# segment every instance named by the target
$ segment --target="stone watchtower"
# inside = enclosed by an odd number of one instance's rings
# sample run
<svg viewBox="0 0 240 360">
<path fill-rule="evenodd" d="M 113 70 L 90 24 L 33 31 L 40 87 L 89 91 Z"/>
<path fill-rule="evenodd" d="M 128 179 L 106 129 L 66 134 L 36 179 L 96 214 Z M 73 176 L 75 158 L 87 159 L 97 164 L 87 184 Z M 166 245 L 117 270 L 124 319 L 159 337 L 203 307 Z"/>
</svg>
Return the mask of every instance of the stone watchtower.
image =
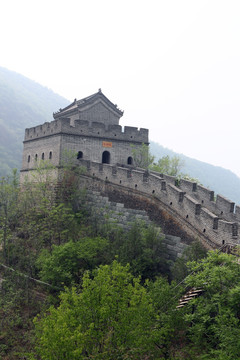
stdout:
<svg viewBox="0 0 240 360">
<path fill-rule="evenodd" d="M 71 151 L 77 154 L 77 158 L 100 163 L 128 165 L 134 165 L 132 154 L 132 146 L 136 147 L 141 147 L 142 143 L 149 144 L 148 139 L 148 129 L 140 129 L 126 126 L 123 128 L 119 125 L 119 121 L 124 113 L 106 97 L 99 88 L 98 92 L 80 100 L 75 99 L 73 103 L 53 114 L 54 120 L 35 127 L 26 129 L 25 134 L 21 175 L 22 180 L 27 173 L 35 168 L 38 160 L 48 160 L 55 166 L 60 166 L 63 155 L 66 151 Z"/>
</svg>

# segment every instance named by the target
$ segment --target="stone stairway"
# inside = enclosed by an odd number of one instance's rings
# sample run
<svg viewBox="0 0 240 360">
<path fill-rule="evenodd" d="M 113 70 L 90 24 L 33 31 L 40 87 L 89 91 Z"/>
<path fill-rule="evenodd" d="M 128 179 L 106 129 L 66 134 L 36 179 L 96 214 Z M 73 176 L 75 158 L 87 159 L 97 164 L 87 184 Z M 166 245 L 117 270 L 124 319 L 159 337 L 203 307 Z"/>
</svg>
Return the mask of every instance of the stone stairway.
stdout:
<svg viewBox="0 0 240 360">
<path fill-rule="evenodd" d="M 201 295 L 204 290 L 200 288 L 191 288 L 179 301 L 179 305 L 175 308 L 179 309 L 182 308 L 189 303 L 189 301 Z"/>
<path fill-rule="evenodd" d="M 179 309 L 182 308 L 189 303 L 189 301 L 201 295 L 204 290 L 201 288 L 191 288 L 179 301 L 179 303 L 177 307 L 175 308 Z M 235 244 L 227 243 L 220 248 L 219 251 L 236 256 L 238 258 L 238 262 L 240 265 L 240 250 L 239 245 Z M 220 266 L 223 265 L 222 263 Z"/>
<path fill-rule="evenodd" d="M 222 252 L 233 255 L 237 257 L 239 257 L 240 255 L 240 249 L 238 244 L 234 244 L 228 243 L 226 244 L 220 249 L 221 251 Z"/>
</svg>

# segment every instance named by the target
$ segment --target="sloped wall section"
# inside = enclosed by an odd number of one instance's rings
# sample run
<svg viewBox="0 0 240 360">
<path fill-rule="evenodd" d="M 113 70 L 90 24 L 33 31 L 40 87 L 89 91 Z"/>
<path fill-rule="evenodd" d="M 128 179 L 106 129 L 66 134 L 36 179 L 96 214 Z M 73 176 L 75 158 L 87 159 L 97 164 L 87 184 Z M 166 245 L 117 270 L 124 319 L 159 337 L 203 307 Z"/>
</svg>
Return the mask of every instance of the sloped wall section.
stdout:
<svg viewBox="0 0 240 360">
<path fill-rule="evenodd" d="M 129 207 L 145 209 L 151 220 L 155 221 L 163 228 L 163 232 L 171 235 L 180 236 L 187 243 L 195 239 L 200 240 L 207 248 L 218 248 L 227 243 L 239 243 L 238 227 L 240 220 L 240 209 L 235 204 L 219 195 L 215 199 L 213 191 L 210 190 L 189 181 L 183 180 L 176 185 L 176 178 L 167 176 L 153 172 L 146 172 L 141 169 L 134 169 L 82 160 L 78 163 L 86 168 L 86 173 L 81 182 L 89 187 L 97 189 L 106 194 L 111 198 L 128 205 Z"/>
<path fill-rule="evenodd" d="M 100 192 L 92 190 L 88 190 L 86 194 L 86 199 L 88 207 L 92 214 L 97 214 L 97 220 L 105 223 L 107 218 L 108 223 L 122 228 L 125 230 L 129 230 L 135 221 L 144 221 L 145 224 L 155 226 L 157 225 L 152 221 L 150 219 L 146 211 L 138 209 L 132 209 L 127 207 L 122 203 L 111 201 L 108 196 L 102 196 Z M 175 262 L 177 258 L 182 257 L 184 251 L 188 245 L 183 242 L 180 237 L 160 233 L 159 235 L 162 241 L 164 247 L 164 251 L 166 259 Z"/>
</svg>

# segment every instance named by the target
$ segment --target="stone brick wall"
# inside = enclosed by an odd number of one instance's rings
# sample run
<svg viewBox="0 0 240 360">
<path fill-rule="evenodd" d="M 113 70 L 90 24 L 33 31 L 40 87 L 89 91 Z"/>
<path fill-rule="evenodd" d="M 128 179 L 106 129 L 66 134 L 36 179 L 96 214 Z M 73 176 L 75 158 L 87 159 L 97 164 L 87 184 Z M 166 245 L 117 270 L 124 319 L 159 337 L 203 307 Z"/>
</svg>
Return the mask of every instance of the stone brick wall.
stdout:
<svg viewBox="0 0 240 360">
<path fill-rule="evenodd" d="M 111 125 L 85 120 L 76 120 L 73 127 L 69 118 L 61 118 L 48 123 L 25 130 L 25 136 L 23 153 L 22 170 L 33 169 L 36 165 L 35 159 L 36 156 L 39 161 L 44 153 L 44 159 L 49 159 L 49 154 L 52 153 L 51 163 L 56 166 L 60 166 L 60 161 L 64 153 L 70 150 L 76 153 L 81 152 L 82 159 L 98 162 L 102 162 L 102 155 L 104 151 L 108 151 L 111 164 L 128 164 L 128 158 L 132 156 L 132 146 L 137 147 L 141 147 L 143 142 L 148 144 L 148 129 L 138 129 L 134 127 L 127 127 L 123 128 L 119 125 Z"/>
<path fill-rule="evenodd" d="M 136 220 L 143 221 L 148 225 L 157 226 L 153 221 L 151 221 L 146 211 L 138 209 L 133 209 L 125 207 L 123 203 L 116 202 L 112 201 L 106 196 L 102 196 L 100 192 L 92 190 L 87 190 L 86 200 L 89 208 L 93 213 L 97 213 L 98 219 L 103 222 L 107 221 L 111 224 L 124 228 L 125 230 L 129 230 L 131 226 Z M 177 258 L 182 256 L 184 251 L 188 245 L 183 242 L 180 237 L 165 234 L 161 233 L 162 242 L 164 246 L 164 250 L 166 258 L 171 261 L 175 262 Z"/>
<path fill-rule="evenodd" d="M 54 166 L 58 166 L 60 162 L 60 157 L 61 151 L 60 153 L 61 143 L 61 136 L 56 134 L 57 135 L 48 136 L 39 139 L 37 138 L 33 141 L 24 142 L 24 146 L 22 160 L 22 170 L 30 170 L 36 167 L 36 163 L 41 159 L 45 160 L 49 160 Z"/>
<path fill-rule="evenodd" d="M 139 129 L 135 127 L 131 127 L 127 126 L 123 127 L 119 125 L 114 125 L 84 120 L 76 120 L 73 126 L 69 118 L 60 118 L 60 119 L 45 123 L 41 125 L 27 129 L 25 131 L 25 137 L 24 141 L 27 141 L 52 135 L 61 133 L 74 135 L 93 137 L 116 140 L 127 141 L 133 143 L 148 143 L 148 129 Z"/>
<path fill-rule="evenodd" d="M 188 234 L 189 238 L 197 238 L 212 248 L 221 246 L 227 243 L 239 243 L 238 227 L 239 221 L 238 219 L 239 213 L 233 212 L 234 207 L 231 201 L 225 199 L 217 202 L 213 196 L 213 192 L 198 185 L 193 183 L 184 181 L 180 183 L 179 187 L 173 185 L 173 181 L 168 182 L 169 177 L 154 173 L 147 173 L 139 169 L 135 170 L 126 168 L 97 163 L 80 161 L 81 164 L 86 166 L 88 175 L 104 181 L 118 185 L 121 189 L 126 188 L 133 193 L 134 191 L 146 195 L 149 200 L 156 200 L 162 209 L 172 216 L 172 222 L 177 221 L 179 227 Z M 239 211 L 238 207 L 235 208 Z"/>
</svg>

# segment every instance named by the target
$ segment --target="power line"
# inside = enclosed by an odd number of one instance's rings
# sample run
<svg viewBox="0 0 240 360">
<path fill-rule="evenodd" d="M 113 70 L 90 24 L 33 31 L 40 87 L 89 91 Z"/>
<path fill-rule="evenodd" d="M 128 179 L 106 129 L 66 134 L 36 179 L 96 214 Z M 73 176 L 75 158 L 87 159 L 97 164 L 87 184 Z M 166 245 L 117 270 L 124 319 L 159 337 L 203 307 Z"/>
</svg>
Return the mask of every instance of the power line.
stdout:
<svg viewBox="0 0 240 360">
<path fill-rule="evenodd" d="M 34 278 L 27 275 L 16 270 L 5 265 L 1 263 L 0 262 L 0 266 L 1 266 L 6 269 L 11 271 L 17 273 L 17 275 L 19 275 L 29 279 L 43 285 L 46 285 L 54 289 L 61 290 L 65 290 L 62 288 L 57 287 L 45 282 Z"/>
</svg>

